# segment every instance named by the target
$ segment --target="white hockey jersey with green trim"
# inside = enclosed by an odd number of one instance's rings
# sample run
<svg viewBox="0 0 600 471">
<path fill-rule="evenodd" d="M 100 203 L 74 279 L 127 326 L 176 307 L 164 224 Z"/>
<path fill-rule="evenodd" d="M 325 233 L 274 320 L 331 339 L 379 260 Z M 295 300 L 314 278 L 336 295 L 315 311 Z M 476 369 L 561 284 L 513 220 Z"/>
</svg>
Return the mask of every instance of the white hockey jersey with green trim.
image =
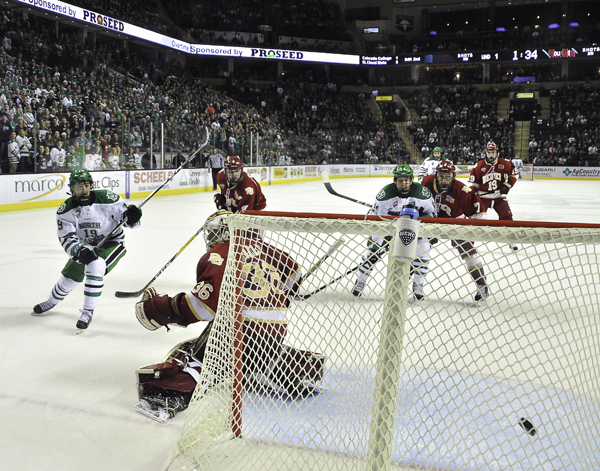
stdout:
<svg viewBox="0 0 600 471">
<path fill-rule="evenodd" d="M 127 205 L 119 195 L 107 190 L 94 190 L 92 194 L 93 201 L 91 205 L 81 206 L 74 197 L 68 199 L 58 208 L 56 217 L 57 223 L 57 233 L 59 240 L 65 251 L 71 257 L 75 257 L 84 246 L 93 248 L 113 230 L 122 221 L 122 214 L 127 210 Z M 122 228 L 111 237 L 110 241 L 123 242 L 124 238 L 124 232 Z"/>
</svg>

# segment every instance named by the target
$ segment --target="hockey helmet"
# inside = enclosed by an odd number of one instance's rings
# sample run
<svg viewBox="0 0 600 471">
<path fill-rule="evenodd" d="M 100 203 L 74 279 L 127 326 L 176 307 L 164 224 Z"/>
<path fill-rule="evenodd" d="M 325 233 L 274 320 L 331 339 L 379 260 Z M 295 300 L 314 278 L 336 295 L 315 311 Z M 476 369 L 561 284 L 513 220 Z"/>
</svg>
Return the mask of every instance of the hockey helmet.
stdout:
<svg viewBox="0 0 600 471">
<path fill-rule="evenodd" d="M 93 179 L 88 170 L 82 169 L 72 170 L 69 179 L 69 187 L 73 196 L 80 204 L 84 205 L 89 203 L 91 199 L 91 192 L 93 185 Z"/>
<path fill-rule="evenodd" d="M 494 142 L 490 141 L 487 145 L 485 151 L 485 158 L 486 162 L 490 165 L 494 165 L 497 161 L 498 157 L 498 148 L 496 144 Z"/>
<path fill-rule="evenodd" d="M 203 236 L 208 250 L 218 244 L 228 242 L 230 238 L 229 229 L 227 223 L 227 217 L 234 213 L 226 210 L 219 210 L 208 217 L 203 227 Z"/>
<path fill-rule="evenodd" d="M 454 183 L 456 169 L 454 165 L 451 161 L 442 161 L 437 165 L 436 170 L 436 177 L 437 188 L 442 192 L 450 191 Z"/>
<path fill-rule="evenodd" d="M 443 151 L 441 147 L 437 146 L 433 149 L 432 153 L 435 160 L 439 160 L 441 158 L 442 154 Z"/>
<path fill-rule="evenodd" d="M 229 187 L 233 188 L 242 181 L 243 175 L 242 176 L 243 163 L 241 159 L 237 156 L 227 156 L 224 162 L 225 176 Z"/>
<path fill-rule="evenodd" d="M 398 195 L 402 198 L 407 198 L 410 194 L 414 176 L 412 168 L 407 164 L 398 164 L 393 172 L 394 177 L 394 181 L 396 185 L 398 191 Z"/>
<path fill-rule="evenodd" d="M 227 156 L 224 162 L 224 168 L 229 169 L 242 169 L 243 167 L 243 163 L 239 157 L 234 155 L 235 156 Z"/>
</svg>

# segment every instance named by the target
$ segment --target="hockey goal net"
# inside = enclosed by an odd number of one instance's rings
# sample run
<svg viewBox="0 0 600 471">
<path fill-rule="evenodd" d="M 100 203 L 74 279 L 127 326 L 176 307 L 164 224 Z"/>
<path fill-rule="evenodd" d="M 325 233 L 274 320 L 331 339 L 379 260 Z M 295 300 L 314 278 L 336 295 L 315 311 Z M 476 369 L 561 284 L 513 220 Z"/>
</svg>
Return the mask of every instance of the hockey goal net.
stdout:
<svg viewBox="0 0 600 471">
<path fill-rule="evenodd" d="M 599 287 L 600 225 L 587 225 L 434 219 L 420 223 L 418 238 L 440 240 L 431 247 L 423 299 L 414 301 L 412 264 L 396 260 L 389 251 L 375 266 L 359 298 L 351 294 L 370 236 L 393 237 L 398 229 L 390 219 L 259 212 L 230 216 L 231 245 L 216 318 L 209 338 L 202 374 L 186 415 L 181 438 L 164 468 L 210 470 L 541 470 L 597 470 L 600 459 L 600 327 Z M 246 265 L 248 246 L 265 242 L 291 255 L 305 272 L 333 248 L 318 268 L 302 284 L 287 310 L 287 335 L 276 354 L 242 335 L 248 291 L 254 297 L 259 289 L 283 288 L 275 270 Z M 473 301 L 479 287 L 471 273 L 478 265 L 491 294 L 481 302 Z M 464 242 L 473 250 L 463 259 L 456 247 Z M 264 323 L 269 323 L 269 306 L 263 305 Z M 288 376 L 283 380 L 275 372 L 278 367 Z M 290 383 L 299 389 L 290 392 Z"/>
</svg>

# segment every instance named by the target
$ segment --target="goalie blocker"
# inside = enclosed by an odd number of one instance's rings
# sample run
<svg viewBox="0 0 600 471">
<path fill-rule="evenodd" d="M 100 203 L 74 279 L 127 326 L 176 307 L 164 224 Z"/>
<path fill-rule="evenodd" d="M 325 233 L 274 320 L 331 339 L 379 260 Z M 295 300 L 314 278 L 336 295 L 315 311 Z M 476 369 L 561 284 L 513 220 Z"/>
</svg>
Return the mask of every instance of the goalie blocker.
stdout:
<svg viewBox="0 0 600 471">
<path fill-rule="evenodd" d="M 297 349 L 284 344 L 287 331 L 287 307 L 301 280 L 300 268 L 290 255 L 257 237 L 249 241 L 245 272 L 248 278 L 244 284 L 242 359 L 244 381 L 290 396 L 302 395 L 314 392 L 322 379 L 325 355 Z M 138 321 L 150 331 L 170 324 L 184 327 L 199 321 L 208 321 L 212 327 L 229 250 L 229 232 L 226 218 L 232 213 L 220 211 L 210 216 L 205 225 L 204 237 L 209 251 L 198 261 L 196 286 L 188 293 L 180 293 L 172 297 L 165 294 L 158 294 L 154 288 L 147 289 L 135 308 Z M 209 326 L 198 339 L 180 344 L 168 354 L 163 362 L 141 368 L 137 371 L 139 402 L 135 407 L 141 412 L 161 422 L 187 407 L 200 376 L 204 354 L 210 331 Z M 278 274 L 262 284 L 256 277 L 273 275 L 274 268 Z M 257 282 L 269 291 L 254 289 Z"/>
</svg>

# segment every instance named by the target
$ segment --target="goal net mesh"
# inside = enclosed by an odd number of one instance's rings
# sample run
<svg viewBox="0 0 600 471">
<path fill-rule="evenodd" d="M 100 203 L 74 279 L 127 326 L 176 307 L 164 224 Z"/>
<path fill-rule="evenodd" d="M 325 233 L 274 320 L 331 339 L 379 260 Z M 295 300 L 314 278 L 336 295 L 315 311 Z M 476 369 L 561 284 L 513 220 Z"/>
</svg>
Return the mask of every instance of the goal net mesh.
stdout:
<svg viewBox="0 0 600 471">
<path fill-rule="evenodd" d="M 418 237 L 425 240 L 439 239 L 422 258 L 430 257 L 423 290 L 424 298 L 416 301 L 413 294 L 414 267 L 385 253 L 375 265 L 360 296 L 351 294 L 372 236 L 392 238 L 397 225 L 389 219 L 267 213 L 230 216 L 231 243 L 218 309 L 207 347 L 202 373 L 186 415 L 181 439 L 165 468 L 209 470 L 441 470 L 597 470 L 600 462 L 600 328 L 599 285 L 600 228 L 583 225 L 440 220 L 421 221 Z M 264 244 L 290 255 L 305 273 L 320 260 L 322 264 L 304 280 L 295 294 L 286 290 L 287 310 L 267 303 L 266 291 L 283 293 L 286 275 L 273 258 L 269 266 L 251 261 L 253 248 Z M 265 336 L 284 311 L 288 329 L 281 344 L 266 344 L 256 337 Z M 478 287 L 475 273 L 483 275 L 490 295 L 475 303 Z M 248 313 L 260 330 L 248 335 Z"/>
</svg>

